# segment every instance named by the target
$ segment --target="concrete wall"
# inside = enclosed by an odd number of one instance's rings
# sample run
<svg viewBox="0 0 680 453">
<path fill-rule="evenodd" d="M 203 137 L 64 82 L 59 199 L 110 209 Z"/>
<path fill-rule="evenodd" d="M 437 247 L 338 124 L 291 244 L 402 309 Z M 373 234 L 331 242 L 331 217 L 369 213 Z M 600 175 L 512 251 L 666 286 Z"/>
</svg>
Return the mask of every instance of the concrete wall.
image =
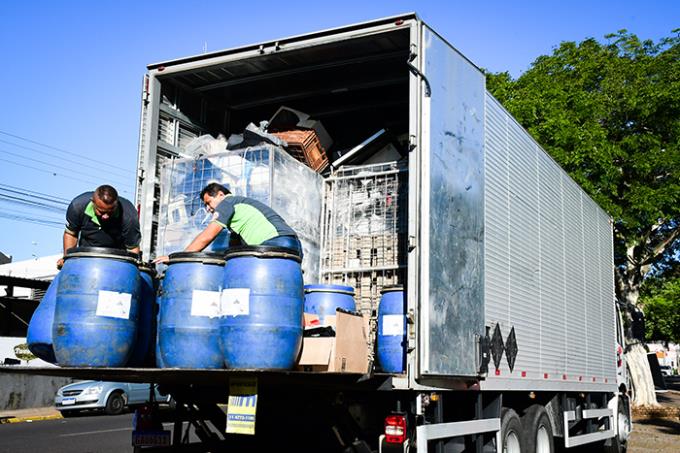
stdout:
<svg viewBox="0 0 680 453">
<path fill-rule="evenodd" d="M 51 406 L 54 404 L 54 396 L 59 388 L 74 381 L 72 378 L 26 375 L 24 374 L 8 374 L 2 372 L 2 367 L 0 367 L 0 411 Z"/>
<path fill-rule="evenodd" d="M 72 382 L 72 378 L 67 378 L 3 373 L 4 366 L 0 366 L 0 411 L 50 406 L 54 404 L 54 397 L 57 390 L 61 387 Z M 16 358 L 13 350 L 14 346 L 26 342 L 26 338 L 14 337 L 0 337 L 0 363 L 6 358 Z M 36 367 L 52 367 L 56 366 L 38 359 L 28 361 L 22 361 L 21 365 L 6 366 L 14 369 L 27 366 Z"/>
</svg>

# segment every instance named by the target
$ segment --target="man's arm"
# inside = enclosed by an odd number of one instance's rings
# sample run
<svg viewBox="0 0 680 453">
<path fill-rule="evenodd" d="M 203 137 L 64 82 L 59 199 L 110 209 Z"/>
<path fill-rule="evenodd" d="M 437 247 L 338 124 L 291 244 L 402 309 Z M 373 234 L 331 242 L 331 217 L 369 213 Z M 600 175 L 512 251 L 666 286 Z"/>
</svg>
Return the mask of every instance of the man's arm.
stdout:
<svg viewBox="0 0 680 453">
<path fill-rule="evenodd" d="M 66 231 L 65 231 L 63 235 L 63 255 L 65 256 L 68 249 L 75 247 L 77 244 L 77 237 L 73 235 Z M 63 265 L 64 261 L 63 257 L 57 261 L 57 268 L 60 269 Z"/>
<path fill-rule="evenodd" d="M 207 247 L 217 236 L 222 231 L 223 227 L 215 222 L 211 222 L 185 249 L 186 252 L 197 252 L 201 251 Z"/>
<path fill-rule="evenodd" d="M 122 231 L 123 241 L 128 252 L 139 254 L 140 250 L 141 236 L 140 226 L 137 212 L 133 205 L 128 200 L 120 199 L 119 202 L 123 211 L 124 218 Z"/>
<path fill-rule="evenodd" d="M 197 235 L 195 239 L 183 250 L 186 252 L 199 252 L 203 250 L 219 235 L 223 228 L 221 225 L 215 222 L 211 222 L 202 232 Z M 168 256 L 160 256 L 153 260 L 153 263 L 167 263 L 169 259 Z"/>
</svg>

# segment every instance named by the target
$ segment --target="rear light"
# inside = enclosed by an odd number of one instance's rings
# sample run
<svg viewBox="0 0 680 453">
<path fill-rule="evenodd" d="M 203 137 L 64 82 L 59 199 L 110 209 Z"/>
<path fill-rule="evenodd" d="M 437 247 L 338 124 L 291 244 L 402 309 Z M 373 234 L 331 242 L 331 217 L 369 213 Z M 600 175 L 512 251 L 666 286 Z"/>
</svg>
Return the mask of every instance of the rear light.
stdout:
<svg viewBox="0 0 680 453">
<path fill-rule="evenodd" d="M 385 436 L 385 440 L 387 443 L 398 444 L 403 444 L 406 439 L 406 417 L 402 415 L 391 415 L 386 417 L 385 422 L 385 428 L 384 432 Z"/>
</svg>

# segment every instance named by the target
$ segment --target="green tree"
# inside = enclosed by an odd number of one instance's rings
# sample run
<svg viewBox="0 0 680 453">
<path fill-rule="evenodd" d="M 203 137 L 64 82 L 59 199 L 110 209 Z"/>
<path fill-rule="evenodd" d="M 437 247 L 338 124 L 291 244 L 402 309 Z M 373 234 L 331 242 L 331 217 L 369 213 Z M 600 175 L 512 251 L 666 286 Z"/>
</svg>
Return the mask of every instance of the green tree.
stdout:
<svg viewBox="0 0 680 453">
<path fill-rule="evenodd" d="M 660 341 L 680 343 L 680 278 L 674 278 L 670 279 L 651 279 L 645 282 L 641 291 L 640 302 L 645 315 L 646 331 L 646 339 L 650 341 Z"/>
<path fill-rule="evenodd" d="M 563 41 L 551 54 L 538 57 L 527 71 L 515 80 L 507 73 L 487 74 L 487 88 L 593 199 L 613 217 L 617 298 L 637 307 L 643 281 L 652 269 L 661 276 L 676 264 L 680 245 L 680 119 L 680 38 L 680 28 L 658 42 L 640 39 L 624 30 L 606 36 L 605 43 L 589 38 L 579 43 Z M 655 402 L 652 388 L 648 397 Z"/>
</svg>

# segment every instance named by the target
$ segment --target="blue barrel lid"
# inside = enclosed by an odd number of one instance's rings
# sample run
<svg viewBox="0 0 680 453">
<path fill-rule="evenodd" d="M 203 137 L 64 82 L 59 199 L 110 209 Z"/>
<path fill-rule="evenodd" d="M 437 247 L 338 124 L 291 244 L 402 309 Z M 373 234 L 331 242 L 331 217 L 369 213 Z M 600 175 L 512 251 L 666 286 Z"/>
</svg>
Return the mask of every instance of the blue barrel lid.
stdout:
<svg viewBox="0 0 680 453">
<path fill-rule="evenodd" d="M 340 285 L 324 284 L 309 284 L 304 286 L 305 293 L 318 292 L 327 292 L 347 294 L 354 296 L 355 292 L 353 287 L 349 286 Z"/>
<path fill-rule="evenodd" d="M 250 256 L 260 258 L 278 258 L 291 259 L 300 263 L 302 260 L 297 250 L 278 246 L 258 245 L 256 246 L 243 246 L 231 247 L 226 250 L 225 257 L 226 261 L 232 258 Z"/>
<path fill-rule="evenodd" d="M 403 285 L 394 285 L 390 286 L 386 286 L 381 290 L 381 294 L 389 293 L 390 292 L 403 291 Z"/>
<path fill-rule="evenodd" d="M 65 260 L 71 258 L 108 258 L 138 263 L 139 259 L 139 254 L 133 253 L 126 250 L 120 249 L 100 247 L 75 247 L 68 249 L 64 257 Z"/>
<path fill-rule="evenodd" d="M 224 265 L 224 259 L 220 254 L 216 253 L 194 252 L 176 252 L 169 255 L 168 265 L 186 262 L 208 264 Z"/>
</svg>

